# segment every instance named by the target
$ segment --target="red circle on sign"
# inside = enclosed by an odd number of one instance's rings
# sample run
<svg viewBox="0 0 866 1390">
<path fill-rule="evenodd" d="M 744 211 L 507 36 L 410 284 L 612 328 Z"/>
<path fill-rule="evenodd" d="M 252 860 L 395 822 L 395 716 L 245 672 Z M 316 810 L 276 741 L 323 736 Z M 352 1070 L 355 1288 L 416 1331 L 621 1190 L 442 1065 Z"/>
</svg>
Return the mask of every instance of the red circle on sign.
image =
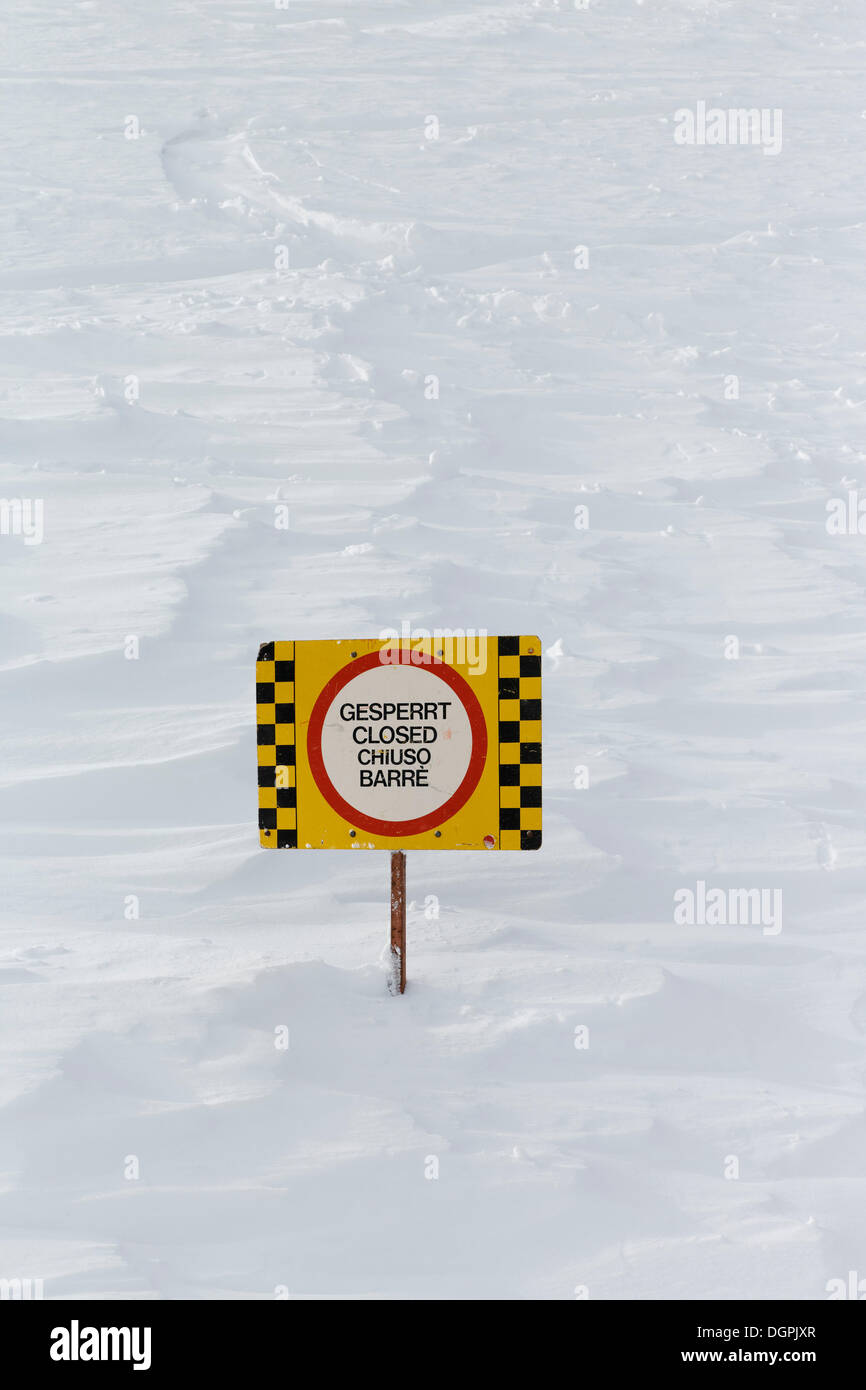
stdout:
<svg viewBox="0 0 866 1390">
<path fill-rule="evenodd" d="M 468 768 L 460 784 L 451 797 L 433 812 L 407 821 L 385 821 L 364 814 L 344 799 L 332 784 L 325 767 L 321 744 L 325 716 L 339 691 L 351 680 L 365 671 L 383 665 L 399 665 L 408 663 L 382 662 L 378 651 L 374 651 L 341 668 L 323 688 L 316 700 L 308 724 L 307 746 L 309 763 L 317 787 L 332 809 L 352 825 L 386 836 L 415 835 L 433 828 L 454 815 L 468 800 L 478 785 L 487 755 L 487 729 L 480 703 L 465 678 L 451 667 L 437 661 L 417 663 L 447 683 L 464 705 L 472 733 L 472 747 Z"/>
</svg>

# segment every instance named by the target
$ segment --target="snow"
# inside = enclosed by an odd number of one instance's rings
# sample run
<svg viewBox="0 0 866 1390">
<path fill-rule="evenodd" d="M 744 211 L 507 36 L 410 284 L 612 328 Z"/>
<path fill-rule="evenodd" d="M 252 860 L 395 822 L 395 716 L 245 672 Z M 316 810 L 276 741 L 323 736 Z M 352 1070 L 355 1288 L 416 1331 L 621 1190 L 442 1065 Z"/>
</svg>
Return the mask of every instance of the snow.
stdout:
<svg viewBox="0 0 866 1390">
<path fill-rule="evenodd" d="M 866 653 L 864 537 L 827 531 L 827 502 L 866 486 L 863 446 L 862 6 L 797 0 L 607 0 L 488 4 L 465 0 L 153 0 L 146 10 L 86 0 L 51 11 L 26 2 L 5 20 L 0 496 L 44 501 L 43 543 L 2 534 L 0 985 L 0 1277 L 43 1277 L 46 1297 L 129 1298 L 825 1298 L 827 1280 L 866 1271 L 863 660 Z M 260 640 L 373 636 L 402 624 L 541 635 L 544 649 L 545 844 L 539 854 L 409 856 L 408 993 L 387 993 L 387 857 L 258 849 L 252 667 Z M 698 104 L 783 111 L 783 148 L 678 145 L 674 113 Z M 674 894 L 697 886 L 783 891 L 783 927 L 675 923 Z"/>
</svg>

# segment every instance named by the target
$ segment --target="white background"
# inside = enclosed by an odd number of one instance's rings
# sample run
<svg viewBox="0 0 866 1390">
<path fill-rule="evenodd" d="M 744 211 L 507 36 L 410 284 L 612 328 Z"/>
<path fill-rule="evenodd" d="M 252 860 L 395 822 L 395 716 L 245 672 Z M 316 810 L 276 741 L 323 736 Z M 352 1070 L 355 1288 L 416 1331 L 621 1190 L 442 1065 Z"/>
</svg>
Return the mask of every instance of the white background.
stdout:
<svg viewBox="0 0 866 1390">
<path fill-rule="evenodd" d="M 4 40 L 0 388 L 0 495 L 45 499 L 45 543 L 2 536 L 1 982 L 0 1275 L 44 1277 L 48 1296 L 272 1297 L 278 1285 L 298 1296 L 573 1298 L 823 1298 L 827 1280 L 866 1270 L 863 963 L 865 538 L 827 535 L 825 502 L 863 485 L 863 16 L 861 0 L 668 0 L 481 4 L 466 0 L 157 1 L 17 6 Z M 411 855 L 408 994 L 396 1001 L 384 992 L 388 865 L 385 855 L 261 852 L 255 827 L 252 667 L 260 640 L 370 636 L 403 623 L 543 634 L 545 690 L 545 843 L 540 855 Z M 675 145 L 673 112 L 698 102 L 783 109 L 783 151 Z M 784 928 L 675 926 L 672 895 L 701 879 L 714 887 L 783 889 Z"/>
</svg>

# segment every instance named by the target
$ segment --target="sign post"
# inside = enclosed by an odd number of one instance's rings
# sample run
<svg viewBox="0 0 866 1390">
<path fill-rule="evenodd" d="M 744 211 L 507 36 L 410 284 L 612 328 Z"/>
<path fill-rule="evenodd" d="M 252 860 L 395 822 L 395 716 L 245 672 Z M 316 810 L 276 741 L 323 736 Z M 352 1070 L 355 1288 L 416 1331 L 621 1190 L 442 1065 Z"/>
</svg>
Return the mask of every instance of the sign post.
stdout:
<svg viewBox="0 0 866 1390">
<path fill-rule="evenodd" d="M 391 950 L 401 994 L 406 983 L 406 940 L 405 851 L 409 849 L 489 850 L 536 850 L 541 846 L 541 645 L 537 636 L 464 636 L 448 633 L 416 640 L 274 641 L 261 645 L 256 668 L 257 727 L 260 843 L 267 848 L 374 849 L 391 851 Z"/>
<path fill-rule="evenodd" d="M 405 880 L 406 867 L 404 851 L 391 851 L 391 951 L 394 986 L 393 992 L 404 993 L 406 984 L 406 903 Z"/>
</svg>

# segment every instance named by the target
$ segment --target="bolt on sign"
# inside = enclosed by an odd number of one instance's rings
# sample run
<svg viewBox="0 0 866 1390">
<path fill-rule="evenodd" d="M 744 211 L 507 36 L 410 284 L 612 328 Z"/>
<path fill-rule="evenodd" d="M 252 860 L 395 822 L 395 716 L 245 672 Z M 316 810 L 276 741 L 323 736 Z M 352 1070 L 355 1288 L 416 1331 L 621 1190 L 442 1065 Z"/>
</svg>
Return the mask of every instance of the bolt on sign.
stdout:
<svg viewBox="0 0 866 1390">
<path fill-rule="evenodd" d="M 260 840 L 265 848 L 367 849 L 534 850 L 541 846 L 541 646 L 537 636 L 488 637 L 466 642 L 459 638 L 406 640 L 276 641 L 263 644 L 257 662 L 257 721 Z"/>
</svg>

